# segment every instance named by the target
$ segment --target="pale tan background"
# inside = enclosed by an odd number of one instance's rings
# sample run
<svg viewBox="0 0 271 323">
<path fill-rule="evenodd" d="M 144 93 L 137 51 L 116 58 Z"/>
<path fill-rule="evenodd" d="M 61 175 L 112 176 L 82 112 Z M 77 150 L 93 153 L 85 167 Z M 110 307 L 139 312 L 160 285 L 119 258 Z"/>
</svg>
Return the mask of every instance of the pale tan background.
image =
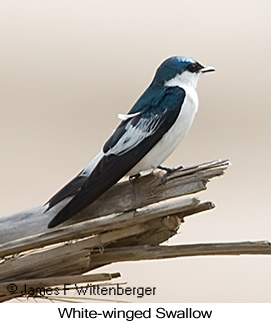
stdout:
<svg viewBox="0 0 271 323">
<path fill-rule="evenodd" d="M 202 63 L 216 67 L 216 73 L 203 75 L 199 84 L 200 108 L 189 135 L 165 164 L 172 166 L 179 164 L 190 165 L 218 158 L 231 158 L 232 166 L 223 178 L 213 180 L 207 192 L 200 194 L 203 199 L 212 199 L 217 205 L 216 210 L 187 219 L 180 234 L 168 243 L 188 243 L 271 239 L 270 188 L 270 56 L 270 34 L 271 4 L 269 0 L 247 1 L 199 1 L 123 1 L 82 1 L 78 0 L 40 1 L 18 1 L 8 0 L 0 2 L 0 151 L 1 157 L 0 176 L 1 214 L 5 215 L 44 203 L 59 188 L 81 170 L 98 151 L 118 123 L 117 112 L 126 113 L 151 80 L 158 65 L 166 58 L 172 55 L 184 55 L 193 57 Z M 145 298 L 138 301 L 174 302 L 271 302 L 271 257 L 257 256 L 237 257 L 204 257 L 112 265 L 99 271 L 121 271 L 123 276 L 120 281 L 128 281 L 130 286 L 157 286 L 156 298 Z"/>
</svg>

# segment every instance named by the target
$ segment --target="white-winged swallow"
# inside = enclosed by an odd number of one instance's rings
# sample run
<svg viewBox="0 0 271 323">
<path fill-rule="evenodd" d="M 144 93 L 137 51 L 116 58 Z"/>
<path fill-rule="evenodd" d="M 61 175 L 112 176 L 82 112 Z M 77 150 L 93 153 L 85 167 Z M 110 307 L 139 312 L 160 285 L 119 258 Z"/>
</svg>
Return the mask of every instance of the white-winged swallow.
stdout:
<svg viewBox="0 0 271 323">
<path fill-rule="evenodd" d="M 196 90 L 198 79 L 202 73 L 214 71 L 214 67 L 205 67 L 191 58 L 177 56 L 166 59 L 158 68 L 152 82 L 127 114 L 119 114 L 118 116 L 122 121 L 100 151 L 86 167 L 47 202 L 49 210 L 68 197 L 72 198 L 55 216 L 48 225 L 48 229 L 54 227 L 65 221 L 84 209 L 91 204 L 125 175 L 133 176 L 145 171 L 152 171 L 163 163 L 183 139 L 190 128 L 198 108 L 198 96 Z"/>
</svg>

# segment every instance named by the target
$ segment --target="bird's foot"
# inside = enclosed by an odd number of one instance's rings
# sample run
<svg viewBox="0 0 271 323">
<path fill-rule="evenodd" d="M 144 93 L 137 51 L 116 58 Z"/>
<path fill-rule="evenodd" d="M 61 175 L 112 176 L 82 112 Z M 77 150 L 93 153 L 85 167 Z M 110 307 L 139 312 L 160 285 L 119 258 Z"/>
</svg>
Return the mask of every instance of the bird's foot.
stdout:
<svg viewBox="0 0 271 323">
<path fill-rule="evenodd" d="M 162 183 L 164 184 L 166 181 L 169 175 L 179 170 L 185 168 L 182 166 L 174 167 L 172 168 L 159 165 L 157 168 L 162 170 L 166 171 L 166 173 L 162 178 Z"/>
<path fill-rule="evenodd" d="M 173 173 L 174 172 L 184 168 L 183 166 L 174 167 L 172 168 L 159 165 L 157 168 L 165 171 L 169 174 Z"/>
<path fill-rule="evenodd" d="M 137 174 L 129 176 L 129 182 L 132 183 L 142 175 L 139 173 L 137 173 Z"/>
</svg>

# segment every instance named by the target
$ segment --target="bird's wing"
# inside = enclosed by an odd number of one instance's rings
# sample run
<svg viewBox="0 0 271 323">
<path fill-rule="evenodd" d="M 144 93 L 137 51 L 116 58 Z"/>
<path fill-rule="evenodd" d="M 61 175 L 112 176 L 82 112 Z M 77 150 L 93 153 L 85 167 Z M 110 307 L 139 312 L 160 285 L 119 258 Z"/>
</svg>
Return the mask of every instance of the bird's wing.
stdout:
<svg viewBox="0 0 271 323">
<path fill-rule="evenodd" d="M 85 169 L 84 169 L 74 178 L 70 181 L 52 197 L 44 204 L 48 206 L 47 207 L 46 211 L 47 211 L 56 205 L 63 200 L 68 197 L 74 196 L 81 188 L 87 179 L 92 170 L 93 170 L 100 159 L 101 159 L 103 155 L 102 151 L 95 156 L 95 157 L 88 165 Z"/>
<path fill-rule="evenodd" d="M 47 201 L 44 205 L 46 205 L 48 206 L 46 211 L 47 211 L 66 198 L 74 195 L 78 192 L 84 183 L 87 179 L 87 177 L 81 175 L 82 172 L 80 172 L 76 177 L 71 180 L 59 191 Z"/>
<path fill-rule="evenodd" d="M 110 138 L 105 144 L 103 148 L 103 155 L 97 163 L 87 179 L 77 191 L 74 197 L 51 221 L 48 226 L 49 228 L 58 225 L 84 209 L 116 183 L 134 167 L 156 144 L 171 127 L 176 120 L 180 112 L 185 96 L 185 91 L 178 87 L 164 89 L 160 96 L 160 100 L 156 101 L 155 105 L 150 104 L 149 109 L 141 113 L 123 120 Z"/>
</svg>

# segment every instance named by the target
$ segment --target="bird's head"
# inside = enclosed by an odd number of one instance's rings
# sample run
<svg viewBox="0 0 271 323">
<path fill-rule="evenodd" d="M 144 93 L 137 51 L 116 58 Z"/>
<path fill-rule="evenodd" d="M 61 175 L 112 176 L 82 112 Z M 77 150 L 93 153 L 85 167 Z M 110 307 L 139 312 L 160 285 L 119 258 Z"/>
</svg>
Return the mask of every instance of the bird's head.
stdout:
<svg viewBox="0 0 271 323">
<path fill-rule="evenodd" d="M 212 67 L 205 67 L 193 59 L 181 56 L 174 56 L 176 57 L 171 57 L 165 60 L 158 68 L 154 78 L 153 83 L 158 86 L 181 86 L 183 85 L 196 87 L 199 77 L 202 73 L 214 71 L 215 69 Z"/>
</svg>

